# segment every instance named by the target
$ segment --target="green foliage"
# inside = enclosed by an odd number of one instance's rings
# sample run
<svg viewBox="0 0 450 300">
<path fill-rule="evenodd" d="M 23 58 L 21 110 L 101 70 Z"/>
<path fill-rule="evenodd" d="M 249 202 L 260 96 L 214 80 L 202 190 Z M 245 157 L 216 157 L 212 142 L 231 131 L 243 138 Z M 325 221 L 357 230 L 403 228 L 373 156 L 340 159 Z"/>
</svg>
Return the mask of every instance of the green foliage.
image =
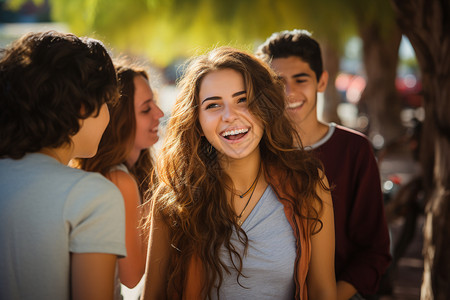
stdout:
<svg viewBox="0 0 450 300">
<path fill-rule="evenodd" d="M 309 0 L 147 0 L 50 0 L 52 20 L 67 23 L 74 34 L 94 36 L 102 40 L 116 51 L 146 56 L 152 61 L 162 66 L 167 65 L 178 57 L 183 57 L 198 53 L 219 45 L 229 45 L 253 51 L 255 47 L 274 32 L 288 29 L 303 28 L 313 32 L 314 36 L 331 44 L 337 49 L 342 49 L 344 44 L 356 31 L 357 20 L 375 20 L 383 17 L 385 11 L 384 4 L 389 0 L 368 0 L 364 1 L 354 0 L 325 0 L 319 1 Z M 26 0 L 9 0 L 10 7 L 19 8 Z M 37 4 L 44 0 L 32 0 Z"/>
<path fill-rule="evenodd" d="M 27 1 L 28 0 L 5 0 L 6 6 L 8 9 L 15 10 L 19 10 Z M 44 2 L 44 0 L 33 0 L 33 2 L 37 5 L 42 5 Z"/>
</svg>

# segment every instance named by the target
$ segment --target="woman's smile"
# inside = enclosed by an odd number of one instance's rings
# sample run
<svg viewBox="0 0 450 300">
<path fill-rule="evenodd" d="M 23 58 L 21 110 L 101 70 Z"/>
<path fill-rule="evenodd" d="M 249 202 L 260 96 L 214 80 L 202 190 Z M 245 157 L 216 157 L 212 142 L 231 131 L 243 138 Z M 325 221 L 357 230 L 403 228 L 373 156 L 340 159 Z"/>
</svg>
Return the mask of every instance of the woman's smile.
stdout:
<svg viewBox="0 0 450 300">
<path fill-rule="evenodd" d="M 221 133 L 221 136 L 228 140 L 233 141 L 238 141 L 246 136 L 249 131 L 249 129 L 247 128 L 241 128 L 239 129 L 235 129 L 227 130 Z"/>
</svg>

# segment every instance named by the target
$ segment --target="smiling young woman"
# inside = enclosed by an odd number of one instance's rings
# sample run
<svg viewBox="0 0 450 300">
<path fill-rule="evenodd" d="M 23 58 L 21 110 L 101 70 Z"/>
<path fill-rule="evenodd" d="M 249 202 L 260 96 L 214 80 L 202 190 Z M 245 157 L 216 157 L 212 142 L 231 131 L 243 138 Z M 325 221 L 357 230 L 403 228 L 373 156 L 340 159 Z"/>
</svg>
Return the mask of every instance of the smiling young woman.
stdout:
<svg viewBox="0 0 450 300">
<path fill-rule="evenodd" d="M 141 279 L 145 269 L 146 249 L 146 239 L 140 228 L 140 223 L 142 216 L 141 206 L 144 192 L 148 189 L 149 183 L 153 179 L 152 174 L 154 162 L 151 153 L 151 147 L 159 140 L 158 133 L 159 119 L 163 116 L 163 112 L 158 107 L 146 73 L 143 68 L 123 60 L 115 62 L 120 92 L 120 97 L 115 105 L 111 106 L 111 120 L 100 143 L 97 155 L 92 158 L 80 160 L 80 168 L 89 171 L 100 172 L 115 184 L 121 192 L 124 199 L 125 208 L 127 257 L 118 260 L 118 278 L 116 282 L 116 295 L 120 296 L 120 287 L 119 282 L 130 288 L 135 287 Z"/>
<path fill-rule="evenodd" d="M 150 230 L 144 299 L 308 299 L 335 299 L 336 289 L 334 274 L 334 231 L 332 206 L 326 179 L 323 175 L 320 164 L 303 150 L 294 148 L 294 130 L 285 116 L 283 88 L 273 72 L 263 63 L 250 54 L 231 48 L 220 48 L 192 60 L 180 84 L 180 92 L 167 128 L 165 140 L 158 161 L 159 184 L 153 194 L 151 216 L 147 225 Z"/>
</svg>

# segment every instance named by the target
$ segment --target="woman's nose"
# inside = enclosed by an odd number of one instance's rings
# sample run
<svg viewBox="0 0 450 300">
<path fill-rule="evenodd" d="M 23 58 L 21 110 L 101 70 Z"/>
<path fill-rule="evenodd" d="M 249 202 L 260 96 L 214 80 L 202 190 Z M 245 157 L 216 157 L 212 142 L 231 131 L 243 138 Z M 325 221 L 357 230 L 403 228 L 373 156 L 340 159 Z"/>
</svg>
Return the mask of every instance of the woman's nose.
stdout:
<svg viewBox="0 0 450 300">
<path fill-rule="evenodd" d="M 237 117 L 236 108 L 233 107 L 233 105 L 226 105 L 224 108 L 222 116 L 223 121 L 230 122 L 236 119 Z"/>
<path fill-rule="evenodd" d="M 154 112 L 153 114 L 152 114 L 155 119 L 158 120 L 164 116 L 164 115 L 163 111 L 159 108 L 159 106 L 155 104 L 153 108 L 152 108 Z"/>
</svg>

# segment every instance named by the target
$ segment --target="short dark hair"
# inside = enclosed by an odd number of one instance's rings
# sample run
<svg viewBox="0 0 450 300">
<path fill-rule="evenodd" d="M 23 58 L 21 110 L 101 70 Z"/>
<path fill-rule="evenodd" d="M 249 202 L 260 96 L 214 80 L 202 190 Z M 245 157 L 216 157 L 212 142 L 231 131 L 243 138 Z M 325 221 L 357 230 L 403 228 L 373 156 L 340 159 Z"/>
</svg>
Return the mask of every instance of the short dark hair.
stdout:
<svg viewBox="0 0 450 300">
<path fill-rule="evenodd" d="M 68 34 L 51 31 L 46 32 L 29 33 L 18 39 L 5 49 L 0 49 L 0 157 L 22 158 L 26 153 L 36 152 L 45 147 L 55 148 L 71 142 L 71 137 L 80 130 L 80 120 L 99 113 L 102 104 L 117 100 L 118 94 L 116 73 L 111 58 L 103 45 L 100 41 L 88 38 L 80 38 L 72 34 Z"/>
<path fill-rule="evenodd" d="M 256 54 L 258 56 L 265 61 L 269 63 L 272 59 L 279 58 L 286 58 L 290 56 L 297 56 L 305 62 L 309 64 L 310 68 L 314 71 L 318 81 L 323 71 L 323 65 L 320 46 L 318 42 L 311 37 L 311 33 L 306 30 L 295 29 L 291 31 L 283 31 L 274 33 L 262 44 L 258 48 Z"/>
</svg>

